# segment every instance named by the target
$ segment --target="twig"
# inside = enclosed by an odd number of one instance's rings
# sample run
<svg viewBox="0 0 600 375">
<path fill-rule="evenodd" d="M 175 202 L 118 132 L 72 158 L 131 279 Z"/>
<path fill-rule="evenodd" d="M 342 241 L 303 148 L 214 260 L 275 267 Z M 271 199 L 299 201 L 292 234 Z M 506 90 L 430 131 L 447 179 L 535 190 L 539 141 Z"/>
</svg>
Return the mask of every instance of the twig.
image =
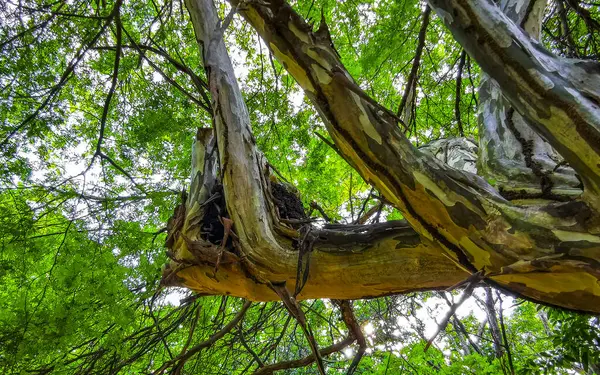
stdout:
<svg viewBox="0 0 600 375">
<path fill-rule="evenodd" d="M 271 289 L 276 292 L 284 304 L 289 313 L 296 319 L 304 333 L 310 346 L 316 361 L 319 372 L 322 375 L 326 375 L 324 364 L 314 336 L 311 329 L 306 320 L 304 313 L 294 297 L 291 296 L 284 282 L 283 284 L 270 284 Z"/>
<path fill-rule="evenodd" d="M 246 350 L 250 353 L 254 360 L 258 363 L 260 367 L 264 367 L 265 365 L 264 363 L 254 350 L 252 350 L 247 343 L 244 337 L 243 332 L 243 328 L 240 322 L 240 327 L 238 332 L 238 336 L 240 339 L 240 341 Z"/>
<path fill-rule="evenodd" d="M 331 219 L 326 213 L 323 209 L 317 202 L 313 201 L 310 203 L 310 207 L 317 210 L 321 215 L 326 222 L 330 222 L 332 221 Z"/>
<path fill-rule="evenodd" d="M 133 177 L 120 166 L 111 158 L 107 155 L 101 152 L 100 151 L 99 157 L 100 155 L 101 159 L 107 160 L 110 164 L 124 175 L 141 191 L 146 194 L 145 188 L 143 186 L 138 184 Z"/>
<path fill-rule="evenodd" d="M 405 89 L 398 110 L 398 116 L 401 116 L 411 91 L 413 90 L 416 83 L 416 77 L 420 64 L 421 57 L 424 45 L 425 44 L 426 32 L 429 22 L 431 10 L 430 6 L 426 6 L 426 8 L 422 14 L 422 24 L 418 36 L 418 42 L 416 51 L 412 66 L 409 75 Z"/>
<path fill-rule="evenodd" d="M 477 272 L 469 277 L 467 280 L 471 280 L 465 289 L 462 296 L 457 302 L 452 305 L 446 315 L 438 325 L 437 329 L 433 336 L 430 338 L 425 347 L 424 351 L 428 350 L 432 343 L 441 331 L 446 328 L 447 324 L 458 308 L 468 297 L 470 297 L 475 287 L 480 281 L 481 273 Z"/>
<path fill-rule="evenodd" d="M 221 330 L 214 334 L 206 340 L 196 345 L 184 353 L 182 353 L 176 357 L 164 363 L 159 369 L 152 373 L 154 375 L 162 374 L 166 369 L 176 363 L 186 361 L 202 350 L 211 346 L 217 341 L 223 337 L 233 329 L 243 318 L 247 310 L 248 310 L 252 303 L 251 301 L 246 301 L 240 310 L 232 320 L 224 327 Z"/>
<path fill-rule="evenodd" d="M 362 219 L 361 216 L 366 208 L 366 206 L 370 198 L 373 193 L 374 189 L 372 186 L 369 193 L 367 196 L 364 201 L 362 206 L 360 210 L 357 214 L 356 220 L 354 220 L 353 224 L 357 224 L 361 222 Z M 363 223 L 365 222 L 363 221 L 362 221 Z"/>
<path fill-rule="evenodd" d="M 462 75 L 466 60 L 466 52 L 467 51 L 463 50 L 460 55 L 460 59 L 457 72 L 456 80 L 455 103 L 455 109 L 454 107 L 455 114 L 455 118 L 457 122 L 458 131 L 460 136 L 464 138 L 464 131 L 461 119 L 460 105 L 462 90 Z"/>
<path fill-rule="evenodd" d="M 499 317 L 504 344 L 509 364 L 509 367 L 512 375 L 514 375 L 515 374 L 510 347 L 506 333 L 503 315 L 502 302 L 503 302 L 500 294 L 497 290 L 497 297 L 499 301 Z"/>
</svg>

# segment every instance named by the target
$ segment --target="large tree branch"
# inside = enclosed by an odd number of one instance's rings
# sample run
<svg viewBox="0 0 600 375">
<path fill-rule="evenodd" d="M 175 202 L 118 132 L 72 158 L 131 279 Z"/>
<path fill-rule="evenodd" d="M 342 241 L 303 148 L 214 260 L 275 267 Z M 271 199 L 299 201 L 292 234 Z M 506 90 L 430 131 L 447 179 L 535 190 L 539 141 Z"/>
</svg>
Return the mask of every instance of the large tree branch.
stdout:
<svg viewBox="0 0 600 375">
<path fill-rule="evenodd" d="M 349 162 L 393 204 L 402 211 L 409 222 L 417 231 L 442 244 L 456 259 L 461 256 L 457 244 L 465 233 L 455 225 L 460 216 L 464 217 L 464 213 L 451 212 L 447 208 L 457 203 L 475 216 L 482 217 L 486 215 L 478 200 L 482 194 L 493 200 L 499 199 L 496 193 L 483 181 L 472 175 L 466 175 L 446 167 L 416 150 L 400 132 L 393 118 L 359 88 L 345 70 L 333 48 L 325 24 L 315 33 L 283 2 L 275 1 L 262 5 L 250 4 L 242 13 L 259 32 L 278 58 L 304 89 L 319 111 L 340 151 Z M 480 267 L 462 258 L 461 263 L 472 270 Z M 453 227 L 457 229 L 457 233 L 441 233 L 440 228 L 448 230 Z"/>
<path fill-rule="evenodd" d="M 481 174 L 494 181 L 496 186 L 507 199 L 527 199 L 536 198 L 560 200 L 568 200 L 581 194 L 580 182 L 574 172 L 548 143 L 533 130 L 528 121 L 516 111 L 504 97 L 498 84 L 483 72 L 479 92 L 480 99 L 479 122 L 480 127 L 479 136 L 479 162 Z M 504 0 L 501 5 L 503 11 L 514 22 L 523 26 L 524 30 L 534 39 L 539 39 L 546 0 L 533 0 L 524 2 L 515 0 Z"/>
<path fill-rule="evenodd" d="M 395 116 L 366 95 L 347 73 L 333 47 L 324 22 L 316 33 L 286 4 L 280 1 L 244 3 L 243 14 L 258 31 L 275 55 L 302 86 L 321 114 L 340 152 L 389 202 L 402 211 L 413 230 L 390 228 L 364 242 L 343 243 L 338 233 L 329 233 L 329 240 L 310 239 L 307 252 L 296 230 L 278 223 L 266 173 L 252 138 L 247 110 L 236 82 L 211 0 L 189 0 L 187 4 L 204 59 L 211 95 L 220 162 L 220 171 L 228 213 L 234 224 L 233 249 L 229 250 L 201 239 L 192 239 L 178 233 L 185 219 L 175 220 L 169 236 L 175 255 L 164 282 L 185 286 L 205 294 L 231 294 L 254 300 L 272 300 L 278 298 L 269 286 L 285 282 L 291 290 L 298 290 L 298 298 L 358 298 L 450 286 L 479 270 L 489 280 L 535 300 L 583 310 L 596 311 L 600 305 L 599 266 L 597 250 L 600 240 L 588 219 L 594 214 L 590 207 L 580 202 L 536 208 L 511 205 L 479 177 L 458 171 L 415 149 L 401 133 Z M 296 288 L 299 263 L 310 272 L 303 288 Z M 177 217 L 185 218 L 185 209 L 181 209 Z M 343 250 L 330 251 L 332 243 Z"/>
<path fill-rule="evenodd" d="M 218 247 L 202 239 L 192 220 L 196 223 L 202 218 L 192 206 L 202 207 L 207 196 L 198 197 L 192 192 L 187 205 L 178 209 L 170 225 L 167 245 L 172 251 L 173 262 L 164 270 L 164 284 L 185 286 L 204 294 L 229 294 L 253 300 L 274 300 L 278 298 L 268 285 L 286 282 L 291 291 L 295 289 L 299 254 L 295 230 L 277 223 L 260 159 L 251 136 L 248 115 L 233 73 L 233 69 L 217 27 L 216 14 L 212 3 L 206 0 L 188 1 L 188 6 L 204 58 L 211 93 L 215 127 L 220 159 L 220 172 L 228 213 L 234 224 L 234 252 L 225 250 L 226 258 L 214 273 Z M 384 295 L 415 290 L 446 288 L 467 276 L 431 241 L 418 235 L 404 221 L 385 225 L 317 230 L 313 232 L 314 250 L 309 258 L 310 272 L 308 279 L 297 299 L 330 297 L 342 299 Z M 202 168 L 201 162 L 195 162 L 195 170 Z M 196 178 L 193 184 L 202 184 L 202 178 Z M 198 187 L 192 186 L 192 191 L 198 191 Z M 213 174 L 205 170 L 204 176 Z"/>
<path fill-rule="evenodd" d="M 412 227 L 425 238 L 437 244 L 464 269 L 473 272 L 480 270 L 494 281 L 533 298 L 567 306 L 572 305 L 573 293 L 589 294 L 591 300 L 600 301 L 597 256 L 586 250 L 587 255 L 580 259 L 583 239 L 594 244 L 600 242 L 593 221 L 575 218 L 575 211 L 556 213 L 555 206 L 527 208 L 508 204 L 486 183 L 475 176 L 454 170 L 417 151 L 400 132 L 393 117 L 360 89 L 346 71 L 334 50 L 325 22 L 316 33 L 283 1 L 257 2 L 248 3 L 241 13 L 255 28 L 276 56 L 299 83 L 317 108 L 340 152 L 361 175 L 381 192 L 388 201 L 401 210 Z M 593 209 L 585 204 L 577 202 L 560 206 L 582 209 L 591 218 L 594 214 Z M 550 269 L 556 279 L 550 282 L 546 276 Z M 557 227 L 568 228 L 565 232 L 556 232 Z M 556 252 L 560 246 L 565 246 L 565 252 Z M 554 260 L 539 262 L 549 256 Z M 582 309 L 595 309 L 591 304 Z M 577 287 L 571 282 L 578 278 Z"/>
<path fill-rule="evenodd" d="M 263 169 L 264 161 L 257 151 L 255 141 L 252 135 L 249 117 L 245 103 L 238 86 L 234 73 L 223 39 L 223 29 L 212 0 L 187 0 L 186 4 L 202 54 L 212 100 L 213 118 L 219 153 L 220 177 L 223 187 L 228 214 L 233 223 L 240 251 L 247 271 L 261 284 L 281 280 L 263 268 L 254 265 L 269 264 L 270 260 L 286 253 L 275 237 L 272 229 L 273 225 L 272 208 L 265 198 L 266 177 Z"/>
<path fill-rule="evenodd" d="M 503 94 L 520 114 L 554 147 L 581 176 L 585 189 L 584 194 L 588 201 L 597 206 L 600 194 L 600 107 L 600 78 L 598 62 L 562 59 L 554 56 L 533 40 L 517 25 L 508 18 L 499 7 L 488 0 L 481 1 L 461 0 L 447 1 L 429 0 L 430 4 L 442 19 L 455 38 L 492 78 L 499 83 Z"/>
<path fill-rule="evenodd" d="M 314 246 L 310 258 L 310 274 L 297 299 L 327 298 L 344 299 L 354 299 L 423 290 L 445 289 L 466 278 L 468 274 L 460 269 L 436 245 L 421 237 L 405 222 L 401 221 L 374 225 L 355 225 L 343 230 L 342 228 L 314 230 Z M 267 286 L 248 276 L 243 265 L 243 259 L 233 258 L 233 262 L 221 263 L 218 273 L 213 274 L 215 257 L 202 257 L 208 250 L 201 254 L 193 250 L 194 255 L 183 250 L 179 257 L 188 260 L 190 266 L 182 267 L 172 262 L 167 271 L 176 271 L 177 277 L 167 278 L 168 284 L 188 287 L 202 294 L 219 295 L 231 295 L 258 301 L 278 300 L 278 296 Z M 295 289 L 298 252 L 290 246 L 284 252 L 260 265 L 272 272 L 269 276 L 275 281 L 285 281 L 291 290 Z"/>
</svg>

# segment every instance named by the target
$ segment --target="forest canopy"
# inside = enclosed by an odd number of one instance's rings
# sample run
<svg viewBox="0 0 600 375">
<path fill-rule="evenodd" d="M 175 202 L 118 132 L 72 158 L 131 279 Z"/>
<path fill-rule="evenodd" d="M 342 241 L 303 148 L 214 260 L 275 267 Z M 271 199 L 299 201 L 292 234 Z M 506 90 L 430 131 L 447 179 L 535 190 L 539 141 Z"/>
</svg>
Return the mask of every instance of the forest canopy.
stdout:
<svg viewBox="0 0 600 375">
<path fill-rule="evenodd" d="M 4 0 L 0 5 L 0 369 L 4 374 L 355 374 L 600 374 L 600 3 L 592 0 L 383 0 L 361 1 L 299 0 L 147 0 Z"/>
</svg>

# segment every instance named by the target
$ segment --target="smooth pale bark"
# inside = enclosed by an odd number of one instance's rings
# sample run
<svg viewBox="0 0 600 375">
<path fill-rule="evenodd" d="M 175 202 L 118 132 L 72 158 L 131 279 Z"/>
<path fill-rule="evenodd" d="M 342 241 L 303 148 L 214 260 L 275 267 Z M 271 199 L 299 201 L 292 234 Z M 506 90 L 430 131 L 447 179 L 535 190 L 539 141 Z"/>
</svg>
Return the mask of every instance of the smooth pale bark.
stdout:
<svg viewBox="0 0 600 375">
<path fill-rule="evenodd" d="M 437 244 L 467 272 L 483 271 L 489 280 L 535 300 L 582 310 L 596 311 L 600 309 L 600 287 L 598 283 L 600 252 L 596 212 L 590 204 L 578 201 L 537 206 L 517 206 L 505 200 L 483 180 L 474 175 L 455 170 L 416 150 L 400 132 L 395 116 L 368 97 L 355 83 L 346 71 L 334 50 L 325 24 L 315 32 L 283 1 L 259 3 L 246 3 L 241 13 L 258 32 L 276 56 L 299 83 L 320 113 L 340 152 L 356 170 L 402 212 L 411 226 L 425 238 Z M 583 149 L 584 156 L 570 162 L 575 166 L 592 168 L 590 155 Z M 509 29 L 507 17 L 501 16 L 499 30 Z M 568 144 L 572 147 L 591 147 L 581 144 L 583 137 Z M 587 102 L 579 102 L 581 111 L 588 109 Z M 488 39 L 480 38 L 484 51 Z M 590 117 L 589 127 L 593 128 L 596 120 Z M 590 173 L 587 180 L 595 181 L 594 173 Z M 484 2 L 482 6 L 486 9 L 494 5 Z M 466 16 L 457 20 L 471 22 Z"/>
</svg>

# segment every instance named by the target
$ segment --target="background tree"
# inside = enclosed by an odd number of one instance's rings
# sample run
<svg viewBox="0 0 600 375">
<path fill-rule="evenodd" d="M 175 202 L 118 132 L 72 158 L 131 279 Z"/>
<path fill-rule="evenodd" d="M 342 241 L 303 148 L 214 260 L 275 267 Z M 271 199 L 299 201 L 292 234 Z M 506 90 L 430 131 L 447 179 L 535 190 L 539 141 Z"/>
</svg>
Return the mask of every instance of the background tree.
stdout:
<svg viewBox="0 0 600 375">
<path fill-rule="evenodd" d="M 598 313 L 598 182 L 598 12 L 593 3 L 558 2 L 431 2 L 429 6 L 412 1 L 368 3 L 300 2 L 292 8 L 283 2 L 233 2 L 232 6 L 197 0 L 187 2 L 8 2 L 2 5 L 1 33 L 2 259 L 1 361 L 4 372 L 61 373 L 268 373 L 278 370 L 312 373 L 341 369 L 366 373 L 498 373 L 598 371 L 598 318 L 536 308 L 480 286 L 484 282 L 535 301 Z M 178 307 L 163 301 L 174 299 L 166 284 L 192 288 Z M 199 297 L 206 294 L 234 295 L 261 301 L 282 299 L 283 303 L 247 303 L 227 297 Z M 409 291 L 460 287 L 464 293 L 413 294 Z M 407 294 L 352 302 L 346 300 L 399 293 Z M 471 313 L 458 306 L 470 295 Z M 317 29 L 303 20 L 321 22 Z M 311 103 L 302 101 L 301 87 Z"/>
</svg>

